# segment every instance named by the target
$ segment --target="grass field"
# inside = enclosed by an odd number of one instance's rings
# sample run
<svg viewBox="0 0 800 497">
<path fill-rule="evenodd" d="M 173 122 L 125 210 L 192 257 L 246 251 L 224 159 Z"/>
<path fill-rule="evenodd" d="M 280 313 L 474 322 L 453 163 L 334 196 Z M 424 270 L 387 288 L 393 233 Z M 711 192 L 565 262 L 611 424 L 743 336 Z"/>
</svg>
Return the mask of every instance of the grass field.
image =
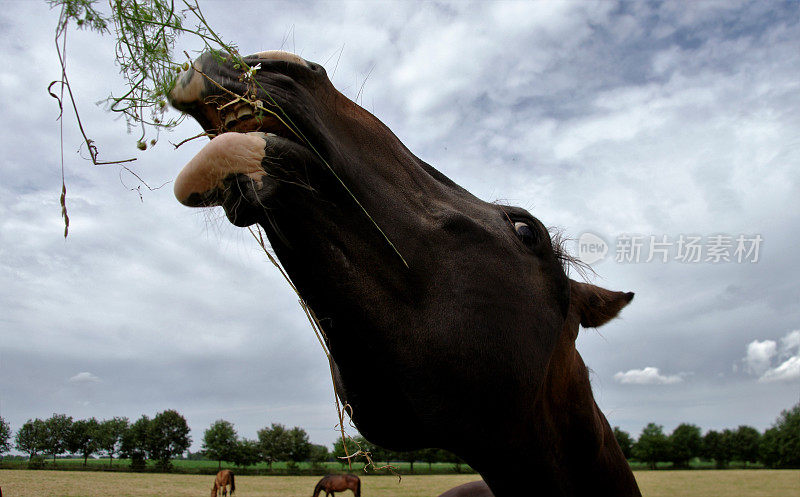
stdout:
<svg viewBox="0 0 800 497">
<path fill-rule="evenodd" d="M 147 474 L 57 471 L 0 470 L 0 486 L 5 497 L 196 497 L 209 495 L 213 477 L 200 475 Z M 709 471 L 641 471 L 635 473 L 644 497 L 797 497 L 800 486 L 800 470 L 731 470 Z M 400 482 L 394 476 L 362 476 L 362 493 L 364 497 L 434 497 L 449 488 L 479 478 L 475 475 L 430 475 L 426 476 L 404 476 Z M 319 477 L 241 476 L 236 478 L 238 497 L 309 497 Z M 348 492 L 339 495 L 346 497 L 353 495 Z"/>
</svg>

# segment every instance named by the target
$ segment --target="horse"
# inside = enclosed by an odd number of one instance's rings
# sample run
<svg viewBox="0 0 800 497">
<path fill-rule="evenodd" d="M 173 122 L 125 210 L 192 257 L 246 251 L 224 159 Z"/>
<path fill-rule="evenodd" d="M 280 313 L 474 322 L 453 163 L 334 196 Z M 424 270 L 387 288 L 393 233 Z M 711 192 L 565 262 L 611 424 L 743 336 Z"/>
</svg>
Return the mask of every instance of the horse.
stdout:
<svg viewBox="0 0 800 497">
<path fill-rule="evenodd" d="M 439 497 L 495 497 L 489 488 L 483 480 L 478 480 L 455 487 L 439 495 Z"/>
<path fill-rule="evenodd" d="M 341 492 L 349 489 L 353 491 L 355 497 L 360 497 L 361 485 L 360 479 L 356 476 L 351 474 L 339 474 L 335 475 L 328 475 L 322 478 L 316 485 L 314 489 L 313 497 L 318 497 L 320 492 L 324 490 L 327 497 L 337 492 Z"/>
<path fill-rule="evenodd" d="M 225 469 L 217 472 L 211 492 L 211 497 L 218 497 L 221 488 L 222 496 L 227 496 L 227 486 L 230 485 L 230 496 L 235 492 L 235 481 L 234 474 L 231 470 Z"/>
<path fill-rule="evenodd" d="M 588 370 L 574 344 L 581 328 L 599 327 L 614 318 L 633 298 L 633 292 L 612 291 L 568 278 L 570 257 L 542 221 L 523 208 L 480 200 L 409 150 L 383 122 L 335 89 L 322 66 L 287 52 L 266 51 L 243 58 L 245 66 L 260 69 L 243 75 L 242 63 L 216 53 L 203 54 L 181 73 L 168 98 L 174 107 L 194 117 L 212 139 L 179 173 L 173 187 L 178 200 L 189 207 L 221 206 L 230 222 L 239 227 L 260 226 L 297 292 L 319 320 L 328 342 L 337 398 L 349 405 L 353 423 L 367 440 L 390 450 L 405 451 L 437 446 L 453 452 L 479 472 L 494 496 L 505 497 L 527 492 L 553 496 L 641 497 L 636 481 L 607 420 L 595 402 Z M 254 310 L 260 297 L 252 296 Z"/>
</svg>

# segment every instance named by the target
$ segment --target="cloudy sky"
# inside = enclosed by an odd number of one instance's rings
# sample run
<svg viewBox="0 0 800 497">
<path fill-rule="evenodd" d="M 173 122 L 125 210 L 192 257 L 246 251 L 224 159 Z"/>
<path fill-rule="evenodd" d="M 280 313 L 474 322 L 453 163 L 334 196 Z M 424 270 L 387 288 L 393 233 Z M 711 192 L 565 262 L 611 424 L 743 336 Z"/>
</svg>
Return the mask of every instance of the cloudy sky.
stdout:
<svg viewBox="0 0 800 497">
<path fill-rule="evenodd" d="M 800 200 L 800 3 L 760 2 L 532 2 L 426 3 L 200 1 L 209 23 L 246 53 L 282 47 L 325 66 L 336 87 L 384 121 L 412 151 L 481 198 L 518 204 L 585 244 L 572 243 L 573 252 L 595 259 L 596 284 L 637 294 L 619 320 L 580 335 L 577 346 L 591 370 L 596 399 L 611 422 L 636 435 L 651 420 L 670 430 L 685 421 L 708 430 L 748 424 L 762 430 L 800 399 Z M 76 418 L 151 415 L 172 407 L 188 417 L 197 451 L 205 428 L 217 418 L 228 419 L 245 438 L 272 422 L 305 427 L 314 443 L 331 444 L 336 437 L 332 389 L 324 356 L 292 293 L 246 232 L 228 224 L 221 210 L 191 211 L 175 202 L 170 181 L 203 144 L 195 141 L 176 150 L 170 145 L 200 131 L 189 121 L 142 153 L 123 122 L 94 104 L 121 88 L 113 57 L 114 39 L 91 33 L 69 33 L 69 73 L 85 127 L 105 160 L 138 157 L 131 168 L 157 190 L 149 191 L 117 166 L 95 167 L 83 159 L 73 113 L 64 118 L 64 148 L 71 235 L 64 242 L 59 200 L 61 185 L 58 108 L 45 89 L 59 74 L 53 36 L 58 15 L 42 1 L 5 1 L 0 16 L 0 107 L 4 123 L 0 147 L 0 412 L 15 430 L 27 419 L 63 412 Z M 179 49 L 196 50 L 200 45 L 185 37 Z"/>
</svg>

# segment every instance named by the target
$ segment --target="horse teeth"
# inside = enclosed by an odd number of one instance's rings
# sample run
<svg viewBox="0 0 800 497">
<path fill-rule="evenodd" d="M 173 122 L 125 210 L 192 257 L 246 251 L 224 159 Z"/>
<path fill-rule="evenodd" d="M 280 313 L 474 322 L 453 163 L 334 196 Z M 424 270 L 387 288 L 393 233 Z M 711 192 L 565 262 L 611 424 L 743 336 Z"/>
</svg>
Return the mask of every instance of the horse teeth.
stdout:
<svg viewBox="0 0 800 497">
<path fill-rule="evenodd" d="M 253 116 L 253 111 L 249 108 L 245 107 L 245 108 L 240 109 L 237 114 L 237 119 L 242 120 Z"/>
<path fill-rule="evenodd" d="M 237 118 L 236 116 L 232 114 L 228 114 L 225 119 L 224 124 L 227 128 L 229 125 L 229 124 L 237 120 Z"/>
</svg>

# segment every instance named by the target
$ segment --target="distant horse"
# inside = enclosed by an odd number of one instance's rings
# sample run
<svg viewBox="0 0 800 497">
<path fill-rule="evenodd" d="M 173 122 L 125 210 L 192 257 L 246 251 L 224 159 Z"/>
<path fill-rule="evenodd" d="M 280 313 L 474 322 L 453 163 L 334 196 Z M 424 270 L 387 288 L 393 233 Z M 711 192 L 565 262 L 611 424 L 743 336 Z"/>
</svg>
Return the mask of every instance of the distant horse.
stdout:
<svg viewBox="0 0 800 497">
<path fill-rule="evenodd" d="M 235 481 L 233 471 L 226 469 L 218 472 L 215 478 L 214 484 L 211 491 L 211 497 L 218 497 L 220 488 L 221 489 L 223 497 L 227 495 L 227 486 L 230 485 L 230 493 L 232 496 L 235 491 Z"/>
<path fill-rule="evenodd" d="M 355 497 L 360 497 L 361 484 L 359 479 L 357 476 L 350 474 L 340 474 L 338 475 L 328 475 L 322 478 L 316 485 L 314 490 L 313 497 L 318 497 L 321 491 L 325 491 L 326 497 L 328 497 L 336 492 L 341 492 L 349 489 L 353 491 Z"/>
</svg>

